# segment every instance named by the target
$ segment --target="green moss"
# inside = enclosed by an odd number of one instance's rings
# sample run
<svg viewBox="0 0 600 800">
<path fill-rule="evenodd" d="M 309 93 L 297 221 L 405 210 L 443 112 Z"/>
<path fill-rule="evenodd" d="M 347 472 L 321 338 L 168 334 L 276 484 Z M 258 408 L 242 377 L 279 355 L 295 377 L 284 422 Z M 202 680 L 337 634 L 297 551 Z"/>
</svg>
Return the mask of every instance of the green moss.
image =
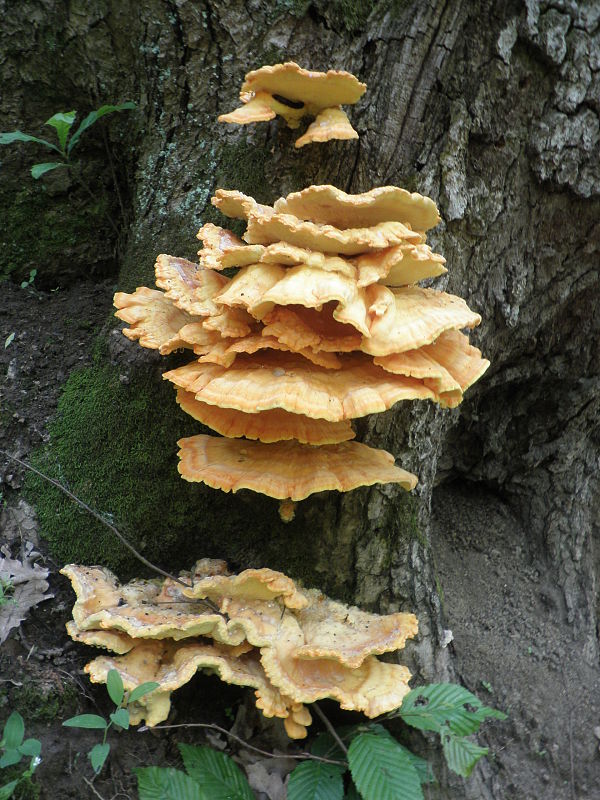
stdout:
<svg viewBox="0 0 600 800">
<path fill-rule="evenodd" d="M 133 373 L 128 384 L 121 381 L 118 370 L 108 364 L 72 372 L 61 397 L 57 416 L 50 428 L 50 444 L 31 458 L 36 467 L 68 487 L 79 498 L 112 522 L 148 559 L 171 570 L 188 566 L 200 556 L 227 558 L 233 565 L 261 560 L 265 540 L 272 541 L 271 530 L 281 527 L 274 564 L 265 556 L 267 564 L 285 566 L 287 546 L 284 526 L 277 514 L 277 501 L 244 491 L 234 496 L 182 480 L 177 471 L 177 439 L 203 431 L 201 426 L 177 408 L 172 387 L 162 381 L 158 371 L 148 367 Z M 117 571 L 122 576 L 145 570 L 118 541 L 112 532 L 39 476 L 28 476 L 25 493 L 38 512 L 42 535 L 49 541 L 54 556 L 61 562 L 101 563 Z M 303 531 L 296 530 L 297 539 L 304 539 Z"/>
<path fill-rule="evenodd" d="M 53 275 L 73 271 L 72 267 L 65 268 L 65 260 L 90 247 L 90 231 L 95 241 L 99 230 L 106 236 L 104 215 L 106 210 L 106 200 L 101 198 L 80 207 L 65 194 L 50 196 L 41 182 L 34 184 L 31 179 L 20 182 L 6 182 L 0 192 L 0 217 L 2 221 L 2 234 L 0 238 L 0 281 L 13 275 L 20 280 L 27 278 L 30 270 L 34 268 L 38 270 L 37 280 L 52 281 Z"/>
<path fill-rule="evenodd" d="M 21 686 L 11 688 L 7 698 L 8 706 L 11 711 L 18 711 L 24 718 L 26 726 L 31 722 L 56 723 L 56 720 L 65 717 L 76 709 L 78 701 L 78 693 L 71 684 L 50 683 L 46 680 L 37 681 L 30 678 Z"/>
</svg>

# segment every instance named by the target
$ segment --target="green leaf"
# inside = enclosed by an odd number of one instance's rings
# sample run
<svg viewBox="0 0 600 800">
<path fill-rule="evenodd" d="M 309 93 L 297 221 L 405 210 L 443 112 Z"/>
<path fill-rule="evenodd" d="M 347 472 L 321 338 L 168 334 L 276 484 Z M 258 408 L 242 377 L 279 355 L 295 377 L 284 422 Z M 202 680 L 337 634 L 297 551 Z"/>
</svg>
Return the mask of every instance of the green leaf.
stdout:
<svg viewBox="0 0 600 800">
<path fill-rule="evenodd" d="M 90 729 L 104 729 L 108 726 L 106 720 L 98 715 L 92 714 L 83 714 L 70 718 L 62 723 L 63 726 Z"/>
<path fill-rule="evenodd" d="M 401 747 L 392 738 L 374 734 L 360 734 L 351 742 L 348 753 L 349 765 L 353 780 L 364 800 L 423 800 L 420 777 Z"/>
<path fill-rule="evenodd" d="M 12 781 L 4 786 L 0 787 L 0 800 L 9 800 L 12 796 L 13 793 L 19 782 L 19 779 Z"/>
<path fill-rule="evenodd" d="M 22 744 L 25 730 L 24 721 L 21 715 L 17 711 L 13 711 L 6 721 L 3 732 L 2 741 L 2 747 L 9 749 L 13 749 L 18 747 Z"/>
<path fill-rule="evenodd" d="M 343 752 L 331 734 L 324 732 L 317 735 L 310 748 L 311 754 L 321 757 L 345 761 L 346 757 L 345 753 Z"/>
<path fill-rule="evenodd" d="M 126 702 L 131 703 L 138 701 L 142 697 L 160 686 L 157 682 L 147 682 L 142 684 L 141 684 L 131 691 Z"/>
<path fill-rule="evenodd" d="M 110 744 L 106 743 L 94 745 L 88 754 L 92 767 L 96 773 L 99 773 L 103 766 L 110 752 Z"/>
<path fill-rule="evenodd" d="M 130 720 L 129 710 L 122 708 L 116 710 L 117 711 L 110 714 L 110 718 L 113 723 L 119 727 L 126 730 L 129 728 Z"/>
<path fill-rule="evenodd" d="M 104 105 L 98 109 L 89 113 L 81 123 L 76 131 L 71 138 L 67 150 L 69 154 L 76 144 L 83 132 L 96 122 L 98 119 L 107 114 L 124 110 L 134 109 L 137 105 L 133 102 L 129 101 L 118 105 Z"/>
<path fill-rule="evenodd" d="M 109 669 L 107 677 L 107 689 L 109 696 L 116 706 L 120 706 L 124 696 L 124 687 L 120 673 L 115 669 Z"/>
<path fill-rule="evenodd" d="M 440 731 L 445 724 L 457 735 L 467 735 L 477 731 L 482 721 L 487 718 L 506 719 L 506 715 L 495 709 L 485 707 L 477 697 L 463 687 L 456 684 L 443 683 L 429 685 L 412 690 L 406 695 L 399 710 L 399 714 L 406 723 L 421 730 Z"/>
<path fill-rule="evenodd" d="M 41 751 L 41 743 L 38 739 L 30 738 L 24 741 L 18 748 L 18 750 L 22 755 L 30 757 L 36 757 L 40 755 Z"/>
<path fill-rule="evenodd" d="M 232 759 L 225 754 L 208 747 L 198 747 L 182 744 L 178 744 L 187 774 L 200 785 L 207 800 L 254 800 L 254 796 L 246 778 Z"/>
<path fill-rule="evenodd" d="M 15 332 L 11 332 L 6 339 L 4 345 L 4 349 L 8 348 L 14 339 L 15 335 Z M 2 592 L 0 587 L 0 594 L 4 595 L 3 590 Z"/>
<path fill-rule="evenodd" d="M 449 768 L 462 777 L 469 777 L 475 765 L 479 759 L 488 754 L 488 748 L 482 747 L 471 741 L 463 737 L 457 736 L 447 729 L 444 729 L 441 736 L 444 755 Z"/>
<path fill-rule="evenodd" d="M 33 178 L 37 180 L 43 175 L 48 172 L 61 167 L 68 167 L 64 162 L 46 162 L 42 163 L 34 164 L 31 168 L 31 174 Z"/>
<path fill-rule="evenodd" d="M 55 145 L 43 139 L 29 135 L 17 130 L 18 131 L 0 133 L 0 144 L 10 144 L 14 142 L 35 142 L 43 145 L 60 153 L 60 149 Z"/>
<path fill-rule="evenodd" d="M 4 768 L 15 765 L 21 761 L 22 756 L 17 749 L 11 748 L 5 750 L 5 751 L 0 758 L 0 768 Z"/>
<path fill-rule="evenodd" d="M 344 791 L 342 775 L 346 770 L 342 767 L 315 761 L 305 761 L 297 766 L 291 774 L 287 790 L 287 800 L 343 800 Z"/>
<path fill-rule="evenodd" d="M 66 141 L 71 127 L 75 120 L 77 111 L 73 111 L 69 112 L 58 112 L 48 119 L 45 124 L 54 127 L 56 131 L 61 151 L 65 152 Z"/>
<path fill-rule="evenodd" d="M 184 773 L 173 768 L 146 767 L 135 769 L 138 781 L 139 800 L 212 800 L 209 795 L 194 781 Z"/>
</svg>

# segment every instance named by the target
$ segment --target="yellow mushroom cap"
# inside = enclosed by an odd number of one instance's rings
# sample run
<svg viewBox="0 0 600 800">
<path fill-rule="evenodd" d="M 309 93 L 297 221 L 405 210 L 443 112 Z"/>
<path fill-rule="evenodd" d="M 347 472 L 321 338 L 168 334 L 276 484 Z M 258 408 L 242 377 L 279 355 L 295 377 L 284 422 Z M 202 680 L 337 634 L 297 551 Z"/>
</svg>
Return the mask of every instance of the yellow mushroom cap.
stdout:
<svg viewBox="0 0 600 800">
<path fill-rule="evenodd" d="M 407 224 L 415 231 L 425 231 L 440 223 L 440 217 L 435 203 L 428 197 L 393 186 L 378 187 L 361 194 L 349 194 L 331 185 L 317 185 L 290 194 L 286 197 L 278 199 L 274 204 L 275 211 L 284 214 L 292 214 L 300 219 L 334 226 L 341 229 L 368 227 L 391 221 L 398 221 Z"/>
<path fill-rule="evenodd" d="M 296 140 L 295 147 L 300 148 L 310 143 L 319 142 L 326 142 L 334 139 L 341 140 L 346 140 L 359 139 L 358 134 L 352 126 L 345 112 L 339 107 L 326 108 L 319 112 L 315 119 L 310 125 L 304 134 Z"/>
<path fill-rule="evenodd" d="M 370 358 L 361 354 L 343 357 L 342 369 L 330 370 L 311 364 L 297 354 L 263 351 L 251 356 L 239 356 L 228 369 L 217 365 L 194 362 L 166 373 L 162 376 L 181 388 L 193 393 L 198 400 L 225 408 L 235 408 L 248 414 L 275 408 L 295 413 L 336 422 L 386 410 L 400 400 L 433 398 L 433 392 L 417 380 L 389 373 L 373 364 Z"/>
<path fill-rule="evenodd" d="M 131 325 L 123 330 L 123 334 L 130 340 L 139 340 L 140 346 L 157 350 L 164 355 L 180 348 L 190 348 L 191 344 L 181 333 L 181 329 L 195 320 L 193 316 L 175 307 L 163 292 L 140 287 L 132 294 L 117 292 L 114 296 L 114 304 L 118 310 L 114 315 Z"/>
<path fill-rule="evenodd" d="M 295 439 L 302 443 L 314 445 L 331 444 L 352 439 L 355 435 L 348 421 L 334 423 L 311 418 L 298 414 L 291 414 L 280 409 L 272 409 L 252 414 L 208 404 L 197 401 L 192 393 L 179 389 L 177 393 L 177 401 L 185 412 L 225 437 L 255 439 L 268 443 L 290 439 Z"/>
<path fill-rule="evenodd" d="M 366 90 L 366 84 L 361 83 L 354 75 L 345 71 L 330 70 L 326 73 L 302 69 L 295 61 L 269 66 L 265 66 L 247 73 L 240 94 L 242 100 L 247 101 L 255 94 L 261 91 L 280 95 L 289 100 L 307 103 L 322 108 L 346 104 L 355 104 Z"/>
<path fill-rule="evenodd" d="M 157 259 L 155 267 L 156 285 L 165 290 L 165 296 L 177 307 L 191 314 L 199 316 L 214 315 L 220 313 L 220 309 L 215 305 L 213 298 L 224 289 L 229 279 L 212 270 L 204 269 L 193 263 L 181 258 L 160 254 Z"/>
<path fill-rule="evenodd" d="M 393 482 L 399 483 L 407 490 L 414 488 L 417 480 L 415 476 L 395 466 L 393 456 L 385 451 L 377 450 L 356 442 L 346 442 L 317 448 L 292 441 L 278 442 L 271 444 L 198 435 L 179 440 L 180 452 L 179 472 L 185 480 L 203 482 L 210 486 L 227 492 L 247 488 L 280 499 L 300 500 L 316 492 L 327 490 L 347 491 L 359 486 Z"/>
</svg>

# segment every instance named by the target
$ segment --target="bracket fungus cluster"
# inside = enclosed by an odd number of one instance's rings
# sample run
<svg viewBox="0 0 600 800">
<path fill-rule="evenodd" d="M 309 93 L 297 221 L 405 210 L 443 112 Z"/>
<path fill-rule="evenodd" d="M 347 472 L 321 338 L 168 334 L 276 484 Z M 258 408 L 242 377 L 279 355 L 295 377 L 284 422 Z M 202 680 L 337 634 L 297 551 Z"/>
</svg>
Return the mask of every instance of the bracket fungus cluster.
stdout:
<svg viewBox="0 0 600 800">
<path fill-rule="evenodd" d="M 171 692 L 188 682 L 199 669 L 212 671 L 227 683 L 253 687 L 257 706 L 266 717 L 281 717 L 290 738 L 304 738 L 312 717 L 305 705 L 324 698 L 335 698 L 344 709 L 360 711 L 372 718 L 398 707 L 408 690 L 409 672 L 405 666 L 381 662 L 375 656 L 403 648 L 407 639 L 417 634 L 417 618 L 408 612 L 381 616 L 367 613 L 327 598 L 318 591 L 299 589 L 289 577 L 269 569 L 249 569 L 231 576 L 224 561 L 204 559 L 196 563 L 193 574 L 182 573 L 179 580 L 136 580 L 121 586 L 113 574 L 104 568 L 67 565 L 62 571 L 71 581 L 77 597 L 67 629 L 72 639 L 113 652 L 93 659 L 85 668 L 93 682 L 106 682 L 109 670 L 117 668 L 128 691 L 146 681 L 158 682 L 158 688 L 129 707 L 132 725 L 144 720 L 151 727 L 168 718 Z"/>
<path fill-rule="evenodd" d="M 346 490 L 381 482 L 396 482 L 410 491 L 418 479 L 395 465 L 392 454 L 355 442 L 350 420 L 386 410 L 400 400 L 429 399 L 447 408 L 459 405 L 465 391 L 490 365 L 460 330 L 478 325 L 481 319 L 462 299 L 444 292 L 419 286 L 417 282 L 446 273 L 445 261 L 425 243 L 425 232 L 440 221 L 433 200 L 389 185 L 353 196 L 331 186 L 313 186 L 264 206 L 237 191 L 218 190 L 211 202 L 227 216 L 247 221 L 243 242 L 230 231 L 208 223 L 200 231 L 199 264 L 161 254 L 156 263 L 157 290 L 138 288 L 134 294 L 116 293 L 117 316 L 130 324 L 124 335 L 164 354 L 180 348 L 192 349 L 196 359 L 163 375 L 175 385 L 180 408 L 225 438 L 200 435 L 180 440 L 180 473 L 184 478 L 227 491 L 248 488 L 284 501 L 282 517 L 292 518 L 291 503 L 321 490 Z M 222 272 L 225 268 L 238 268 L 231 279 Z"/>
<path fill-rule="evenodd" d="M 324 142 L 334 139 L 357 139 L 358 135 L 350 123 L 341 105 L 355 104 L 366 90 L 366 86 L 353 75 L 345 71 L 330 70 L 326 73 L 307 70 L 292 62 L 270 66 L 265 66 L 246 74 L 240 93 L 242 105 L 234 111 L 217 117 L 220 122 L 243 124 L 272 120 L 278 115 L 284 118 L 288 126 L 293 129 L 298 127 L 302 118 L 307 115 L 316 117 L 304 134 L 295 142 L 296 149 L 313 142 Z"/>
</svg>

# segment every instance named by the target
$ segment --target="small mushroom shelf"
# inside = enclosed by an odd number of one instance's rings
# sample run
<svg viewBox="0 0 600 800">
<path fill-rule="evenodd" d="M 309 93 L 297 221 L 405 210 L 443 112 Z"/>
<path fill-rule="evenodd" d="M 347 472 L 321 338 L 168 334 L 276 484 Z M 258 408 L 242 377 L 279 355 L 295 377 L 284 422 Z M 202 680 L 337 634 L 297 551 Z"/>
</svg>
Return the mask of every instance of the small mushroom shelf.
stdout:
<svg viewBox="0 0 600 800">
<path fill-rule="evenodd" d="M 178 579 L 134 580 L 122 586 L 107 568 L 69 565 L 60 571 L 70 579 L 77 597 L 67 631 L 74 640 L 111 651 L 92 660 L 85 668 L 93 683 L 105 683 L 111 668 L 119 671 L 127 691 L 149 680 L 159 687 L 129 706 L 131 724 L 155 725 L 168 718 L 171 692 L 190 681 L 200 668 L 215 672 L 226 683 L 255 688 L 256 705 L 266 717 L 282 717 L 287 734 L 294 739 L 305 738 L 312 717 L 305 705 L 327 697 L 337 700 L 343 709 L 359 711 L 372 718 L 397 708 L 409 689 L 410 672 L 404 665 L 380 662 L 375 656 L 403 648 L 407 639 L 417 635 L 418 623 L 413 613 L 371 614 L 329 599 L 317 590 L 298 587 L 288 576 L 270 569 L 249 569 L 231 576 L 224 561 L 204 559 L 197 562 L 192 573 L 182 573 Z"/>
<path fill-rule="evenodd" d="M 363 485 L 394 481 L 410 491 L 418 478 L 395 465 L 393 455 L 355 441 L 350 420 L 386 410 L 401 400 L 428 399 L 448 408 L 460 404 L 464 393 L 490 366 L 461 330 L 479 325 L 481 319 L 462 299 L 417 283 L 446 273 L 445 260 L 425 243 L 425 232 L 440 221 L 433 200 L 390 185 L 353 196 L 329 185 L 308 187 L 266 206 L 237 191 L 218 189 L 211 202 L 226 216 L 247 221 L 243 242 L 228 230 L 208 223 L 200 229 L 199 264 L 164 254 L 156 260 L 156 289 L 138 288 L 134 294 L 116 293 L 117 316 L 130 324 L 123 334 L 164 355 L 180 348 L 192 349 L 196 359 L 163 375 L 177 387 L 177 401 L 182 409 L 223 437 L 199 435 L 180 440 L 180 473 L 186 480 L 202 482 L 228 492 L 246 488 L 280 499 L 282 519 L 292 519 L 294 502 L 323 490 L 347 491 Z M 233 278 L 222 273 L 227 268 L 238 268 Z"/>
</svg>

